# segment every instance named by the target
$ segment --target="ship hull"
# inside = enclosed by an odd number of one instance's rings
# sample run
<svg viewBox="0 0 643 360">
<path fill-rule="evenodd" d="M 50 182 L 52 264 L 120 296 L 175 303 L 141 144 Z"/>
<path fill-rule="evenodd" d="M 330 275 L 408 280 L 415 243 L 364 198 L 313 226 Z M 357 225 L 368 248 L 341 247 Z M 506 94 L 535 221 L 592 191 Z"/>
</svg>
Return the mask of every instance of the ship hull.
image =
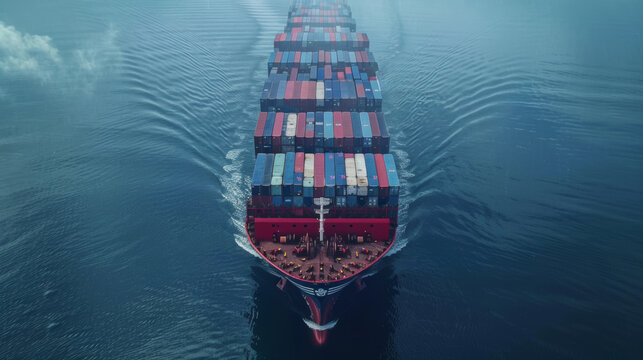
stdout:
<svg viewBox="0 0 643 360">
<path fill-rule="evenodd" d="M 388 252 L 393 246 L 395 242 L 395 231 L 391 236 L 390 243 L 382 254 L 367 267 L 357 273 L 338 280 L 328 282 L 312 281 L 307 281 L 292 275 L 277 266 L 268 259 L 256 245 L 246 225 L 246 234 L 249 243 L 260 257 L 270 273 L 274 274 L 278 280 L 276 287 L 283 291 L 286 286 L 293 286 L 304 300 L 310 312 L 310 319 L 304 322 L 311 328 L 315 343 L 321 345 L 325 343 L 328 335 L 328 331 L 333 328 L 336 323 L 337 315 L 334 310 L 337 302 L 343 293 L 354 287 L 354 290 L 361 291 L 365 286 L 362 281 L 363 278 L 368 276 L 375 272 L 377 264 Z"/>
</svg>

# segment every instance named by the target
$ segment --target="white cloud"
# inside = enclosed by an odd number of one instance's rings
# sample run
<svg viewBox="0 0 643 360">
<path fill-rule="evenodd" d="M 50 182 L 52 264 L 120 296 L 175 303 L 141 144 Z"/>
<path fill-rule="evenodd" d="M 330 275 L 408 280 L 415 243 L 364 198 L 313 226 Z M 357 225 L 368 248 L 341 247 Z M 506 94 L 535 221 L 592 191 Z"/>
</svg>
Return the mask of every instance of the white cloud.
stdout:
<svg viewBox="0 0 643 360">
<path fill-rule="evenodd" d="M 0 21 L 0 70 L 9 74 L 21 74 L 34 76 L 43 80 L 47 80 L 58 65 L 62 62 L 58 51 L 52 44 L 52 39 L 48 36 L 24 34 L 17 30 L 12 26 L 8 26 Z"/>
<path fill-rule="evenodd" d="M 92 73 L 105 67 L 109 67 L 114 59 L 118 54 L 118 49 L 115 43 L 117 32 L 111 25 L 106 31 L 98 36 L 95 36 L 84 48 L 78 49 L 73 52 L 74 56 L 73 60 L 78 70 L 87 73 Z"/>
<path fill-rule="evenodd" d="M 33 35 L 19 32 L 15 27 L 6 25 L 0 21 L 0 76 L 4 75 L 9 76 L 14 75 L 27 76 L 41 81 L 42 84 L 49 83 L 55 83 L 57 91 L 80 91 L 91 92 L 95 85 L 96 81 L 100 78 L 117 63 L 120 58 L 120 52 L 116 43 L 118 32 L 111 25 L 105 32 L 91 35 L 80 48 L 60 52 L 53 44 L 52 38 L 45 35 Z M 0 97 L 3 97 L 3 93 L 0 89 Z"/>
<path fill-rule="evenodd" d="M 69 62 L 70 65 L 65 76 L 69 79 L 77 91 L 79 89 L 87 92 L 92 92 L 97 81 L 109 73 L 120 60 L 120 51 L 116 43 L 118 32 L 111 25 L 105 32 L 96 34 L 87 39 L 86 43 L 78 49 L 71 51 Z"/>
</svg>

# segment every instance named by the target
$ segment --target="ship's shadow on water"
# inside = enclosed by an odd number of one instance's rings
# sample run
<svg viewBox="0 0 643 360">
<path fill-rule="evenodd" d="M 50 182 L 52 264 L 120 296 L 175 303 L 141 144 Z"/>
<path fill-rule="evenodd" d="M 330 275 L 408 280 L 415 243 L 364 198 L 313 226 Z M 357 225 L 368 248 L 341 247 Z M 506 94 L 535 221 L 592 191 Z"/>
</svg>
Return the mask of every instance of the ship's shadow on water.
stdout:
<svg viewBox="0 0 643 360">
<path fill-rule="evenodd" d="M 393 341 L 396 318 L 395 314 L 394 301 L 397 294 L 397 279 L 390 259 L 382 259 L 383 264 L 378 264 L 379 271 L 365 279 L 366 288 L 358 292 L 354 284 L 344 290 L 336 305 L 334 319 L 340 319 L 335 327 L 329 331 L 326 343 L 320 346 L 315 344 L 312 332 L 301 318 L 310 318 L 310 314 L 299 291 L 289 283 L 290 290 L 282 292 L 276 286 L 278 279 L 261 267 L 252 267 L 252 277 L 257 285 L 253 298 L 254 305 L 249 314 L 250 325 L 252 329 L 252 347 L 259 359 L 391 359 L 396 358 Z"/>
</svg>

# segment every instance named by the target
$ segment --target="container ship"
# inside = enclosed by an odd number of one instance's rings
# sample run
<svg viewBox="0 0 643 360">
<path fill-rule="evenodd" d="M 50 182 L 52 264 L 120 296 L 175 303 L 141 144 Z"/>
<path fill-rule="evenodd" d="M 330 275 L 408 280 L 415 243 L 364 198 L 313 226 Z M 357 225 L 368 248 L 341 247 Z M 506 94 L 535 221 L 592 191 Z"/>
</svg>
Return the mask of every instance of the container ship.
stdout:
<svg viewBox="0 0 643 360">
<path fill-rule="evenodd" d="M 378 65 L 369 49 L 369 37 L 364 33 L 356 32 L 356 24 L 349 6 L 342 0 L 307 0 L 292 2 L 284 32 L 276 34 L 267 66 L 268 77 L 264 84 L 260 99 L 260 111 L 254 134 L 255 163 L 251 184 L 251 195 L 247 200 L 246 231 L 250 244 L 272 271 L 281 277 L 277 285 L 281 289 L 292 284 L 303 297 L 310 311 L 311 320 L 306 322 L 312 328 L 315 341 L 320 344 L 325 342 L 329 328 L 333 326 L 333 308 L 341 291 L 348 287 L 363 288 L 362 280 L 395 243 L 400 184 L 394 159 L 389 152 L 390 136 L 382 110 L 382 89 L 377 75 Z"/>
</svg>

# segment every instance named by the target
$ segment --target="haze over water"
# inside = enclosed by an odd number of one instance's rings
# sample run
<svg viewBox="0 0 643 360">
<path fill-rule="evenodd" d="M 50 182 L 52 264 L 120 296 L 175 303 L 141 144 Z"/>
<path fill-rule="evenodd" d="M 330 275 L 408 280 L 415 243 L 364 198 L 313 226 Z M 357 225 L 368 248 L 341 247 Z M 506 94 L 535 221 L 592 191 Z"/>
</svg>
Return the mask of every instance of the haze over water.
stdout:
<svg viewBox="0 0 643 360">
<path fill-rule="evenodd" d="M 244 206 L 253 166 L 252 135 L 259 109 L 259 97 L 274 34 L 281 31 L 287 20 L 288 1 L 25 1 L 0 3 L 0 359 L 98 359 L 171 358 L 262 359 L 295 358 L 469 359 L 473 358 L 636 359 L 643 357 L 643 68 L 643 4 L 639 1 L 478 1 L 468 0 L 350 1 L 359 31 L 367 33 L 379 64 L 386 117 L 403 182 L 398 245 L 330 333 L 326 347 L 314 348 L 309 330 L 257 258 L 245 251 Z"/>
</svg>

